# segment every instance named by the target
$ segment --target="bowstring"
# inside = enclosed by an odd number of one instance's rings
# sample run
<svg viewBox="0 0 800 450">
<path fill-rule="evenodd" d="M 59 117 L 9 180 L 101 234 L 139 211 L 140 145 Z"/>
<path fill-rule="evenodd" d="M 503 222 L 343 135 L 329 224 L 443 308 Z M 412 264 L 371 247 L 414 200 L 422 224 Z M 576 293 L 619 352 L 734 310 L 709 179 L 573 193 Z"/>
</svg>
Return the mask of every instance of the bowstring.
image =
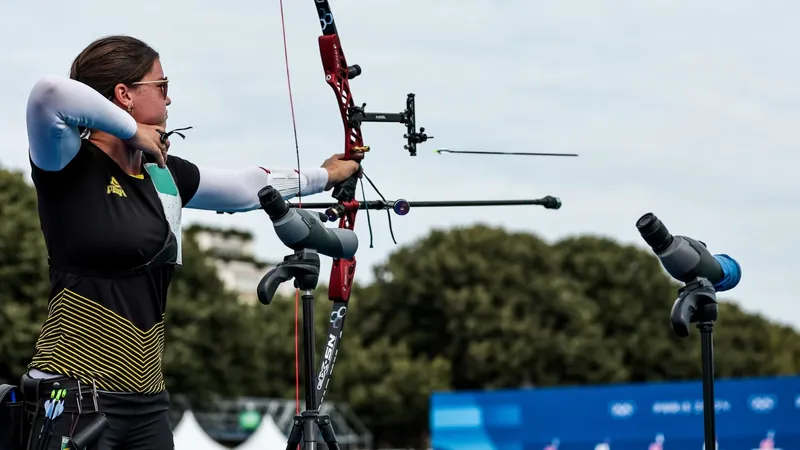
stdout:
<svg viewBox="0 0 800 450">
<path fill-rule="evenodd" d="M 288 48 L 286 35 L 285 18 L 283 0 L 279 0 L 281 17 L 281 21 L 286 74 L 288 89 L 296 156 L 298 182 L 298 190 L 297 194 L 298 206 L 302 208 L 300 155 L 295 113 L 293 102 L 293 97 L 288 56 Z M 296 287 L 295 300 L 294 334 L 295 354 L 295 384 L 296 392 L 295 396 L 296 404 L 296 414 L 300 414 L 300 404 L 299 357 L 299 336 L 298 332 L 299 320 L 299 288 Z"/>
</svg>

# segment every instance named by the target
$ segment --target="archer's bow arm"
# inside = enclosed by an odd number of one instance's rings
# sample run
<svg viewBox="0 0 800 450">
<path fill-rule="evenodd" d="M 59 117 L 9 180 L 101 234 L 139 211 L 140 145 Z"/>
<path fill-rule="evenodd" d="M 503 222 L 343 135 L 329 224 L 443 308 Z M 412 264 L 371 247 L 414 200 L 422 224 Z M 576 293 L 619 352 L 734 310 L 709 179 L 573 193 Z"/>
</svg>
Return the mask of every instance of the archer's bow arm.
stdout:
<svg viewBox="0 0 800 450">
<path fill-rule="evenodd" d="M 254 167 L 242 169 L 217 169 L 205 167 L 198 167 L 199 175 L 198 189 L 186 206 L 187 208 L 225 212 L 243 212 L 255 210 L 261 208 L 257 192 L 268 185 L 273 186 L 285 200 L 297 196 L 298 186 L 298 177 L 302 197 L 322 192 L 328 183 L 328 171 L 321 167 L 302 169 L 299 175 L 295 169 L 270 169 L 262 167 Z"/>
</svg>

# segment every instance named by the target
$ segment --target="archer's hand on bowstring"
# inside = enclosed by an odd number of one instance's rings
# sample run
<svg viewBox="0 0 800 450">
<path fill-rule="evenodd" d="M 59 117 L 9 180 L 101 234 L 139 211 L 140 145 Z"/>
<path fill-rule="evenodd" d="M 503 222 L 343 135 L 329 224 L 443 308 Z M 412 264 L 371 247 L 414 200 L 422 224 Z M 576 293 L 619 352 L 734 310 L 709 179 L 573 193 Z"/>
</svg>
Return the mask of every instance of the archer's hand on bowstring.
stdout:
<svg viewBox="0 0 800 450">
<path fill-rule="evenodd" d="M 162 135 L 165 131 L 163 126 L 148 125 L 139 123 L 135 135 L 126 141 L 127 145 L 142 152 L 153 156 L 159 167 L 164 168 L 166 163 L 167 155 L 169 144 L 168 140 L 162 142 Z"/>
<path fill-rule="evenodd" d="M 326 169 L 328 173 L 328 182 L 325 188 L 325 192 L 331 189 L 336 185 L 346 180 L 356 173 L 360 171 L 360 165 L 358 162 L 349 160 L 343 160 L 344 154 L 335 154 L 324 161 L 321 167 Z"/>
</svg>

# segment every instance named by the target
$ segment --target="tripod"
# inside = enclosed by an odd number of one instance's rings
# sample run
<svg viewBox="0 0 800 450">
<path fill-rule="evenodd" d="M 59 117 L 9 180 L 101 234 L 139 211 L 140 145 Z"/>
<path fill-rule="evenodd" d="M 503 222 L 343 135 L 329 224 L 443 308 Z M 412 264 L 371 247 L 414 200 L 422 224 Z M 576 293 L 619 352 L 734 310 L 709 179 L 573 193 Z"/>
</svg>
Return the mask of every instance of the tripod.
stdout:
<svg viewBox="0 0 800 450">
<path fill-rule="evenodd" d="M 257 287 L 258 299 L 264 304 L 270 304 L 279 284 L 294 278 L 294 286 L 302 291 L 303 343 L 305 410 L 299 415 L 294 416 L 293 425 L 289 434 L 286 450 L 296 450 L 302 441 L 304 450 L 317 450 L 316 428 L 318 427 L 324 441 L 330 450 L 339 450 L 330 417 L 319 413 L 318 390 L 314 383 L 317 378 L 315 371 L 314 289 L 316 289 L 319 277 L 320 261 L 318 253 L 314 250 L 300 249 L 285 257 L 283 261 L 265 275 Z"/>
<path fill-rule="evenodd" d="M 704 439 L 706 450 L 716 450 L 715 411 L 714 381 L 713 326 L 718 317 L 718 304 L 716 298 L 716 292 L 711 282 L 704 278 L 698 278 L 679 289 L 678 295 L 671 312 L 671 320 L 673 329 L 678 336 L 686 338 L 689 334 L 689 323 L 695 323 L 701 334 L 702 381 L 703 393 Z"/>
</svg>

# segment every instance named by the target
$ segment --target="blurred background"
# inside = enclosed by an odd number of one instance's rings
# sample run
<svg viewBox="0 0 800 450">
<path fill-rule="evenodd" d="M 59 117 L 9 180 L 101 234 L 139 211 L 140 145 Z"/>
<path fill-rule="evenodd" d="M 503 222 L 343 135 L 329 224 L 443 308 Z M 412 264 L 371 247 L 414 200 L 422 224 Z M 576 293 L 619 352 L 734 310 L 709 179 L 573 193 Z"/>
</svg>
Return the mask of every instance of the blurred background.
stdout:
<svg viewBox="0 0 800 450">
<path fill-rule="evenodd" d="M 412 159 L 403 149 L 402 126 L 367 123 L 363 131 L 372 148 L 364 168 L 387 198 L 442 200 L 560 197 L 564 206 L 558 212 L 535 207 L 416 209 L 392 221 L 398 245 L 392 243 L 385 214 L 360 214 L 356 228 L 361 242 L 356 286 L 339 355 L 324 406 L 344 447 L 350 449 L 699 449 L 703 446 L 699 335 L 677 338 L 670 328 L 669 313 L 677 288 L 642 241 L 634 225 L 640 215 L 654 211 L 674 233 L 702 239 L 714 253 L 729 253 L 744 266 L 740 286 L 725 294 L 715 335 L 719 450 L 800 449 L 800 334 L 800 306 L 795 289 L 798 209 L 796 122 L 800 119 L 800 65 L 793 56 L 799 3 L 780 1 L 580 1 L 536 2 L 350 0 L 331 3 L 347 57 L 365 70 L 352 84 L 355 100 L 375 112 L 401 111 L 407 93 L 416 92 L 418 121 L 434 138 Z M 45 74 L 67 75 L 72 59 L 91 41 L 106 34 L 132 34 L 157 48 L 170 83 L 170 127 L 195 127 L 169 151 L 205 167 L 292 167 L 296 164 L 279 2 L 140 1 L 116 12 L 108 2 L 85 0 L 79 5 L 30 0 L 0 4 L 0 122 L 0 381 L 16 381 L 24 371 L 47 310 L 47 265 L 29 173 L 24 109 L 30 87 Z M 254 299 L 257 280 L 286 254 L 264 212 L 230 215 L 187 210 L 184 264 L 170 289 L 164 369 L 173 401 L 177 448 L 281 448 L 295 411 L 294 293 L 289 285 L 269 307 Z M 309 0 L 283 4 L 302 167 L 315 167 L 342 148 L 341 124 L 333 94 L 323 79 L 317 41 L 319 23 Z M 432 150 L 442 147 L 469 150 L 575 152 L 579 158 L 438 155 Z M 329 306 L 324 276 L 318 290 L 318 333 L 322 335 Z M 307 201 L 328 201 L 327 192 Z"/>
</svg>

